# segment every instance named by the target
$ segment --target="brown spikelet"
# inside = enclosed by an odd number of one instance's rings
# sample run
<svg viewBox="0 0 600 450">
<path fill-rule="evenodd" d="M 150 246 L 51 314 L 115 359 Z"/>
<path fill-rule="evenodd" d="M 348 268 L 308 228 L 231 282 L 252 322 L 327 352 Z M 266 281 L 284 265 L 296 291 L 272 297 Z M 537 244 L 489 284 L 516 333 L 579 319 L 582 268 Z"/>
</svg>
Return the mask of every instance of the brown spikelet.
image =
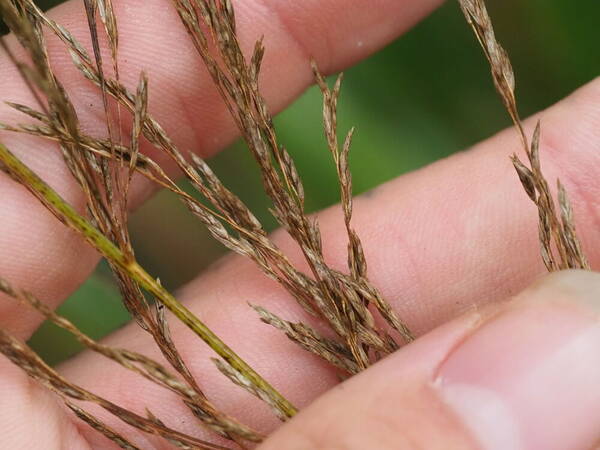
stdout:
<svg viewBox="0 0 600 450">
<path fill-rule="evenodd" d="M 542 259 L 549 272 L 567 269 L 590 269 L 589 264 L 584 254 L 575 229 L 573 214 L 566 192 L 559 180 L 557 180 L 558 192 L 559 215 L 547 181 L 542 172 L 540 156 L 541 127 L 539 121 L 536 127 L 530 145 L 518 112 L 515 94 L 515 76 L 507 53 L 496 39 L 491 20 L 483 0 L 459 0 L 460 6 L 468 22 L 471 26 L 489 62 L 495 86 L 519 134 L 523 147 L 523 151 L 529 161 L 530 167 L 525 166 L 516 154 L 511 157 L 514 167 L 527 195 L 537 206 L 539 218 L 539 237 Z"/>
<path fill-rule="evenodd" d="M 65 401 L 65 405 L 70 409 L 71 409 L 76 416 L 85 422 L 97 431 L 101 433 L 120 447 L 126 450 L 138 450 L 139 448 L 130 442 L 124 437 L 113 430 L 100 420 L 74 404 L 68 401 Z"/>
</svg>

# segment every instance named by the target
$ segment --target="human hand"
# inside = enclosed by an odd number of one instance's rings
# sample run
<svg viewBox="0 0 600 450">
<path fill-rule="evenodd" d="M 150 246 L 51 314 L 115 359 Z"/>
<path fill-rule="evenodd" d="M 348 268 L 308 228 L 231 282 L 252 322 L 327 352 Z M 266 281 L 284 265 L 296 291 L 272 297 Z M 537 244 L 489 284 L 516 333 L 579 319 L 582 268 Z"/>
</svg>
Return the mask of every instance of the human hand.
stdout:
<svg viewBox="0 0 600 450">
<path fill-rule="evenodd" d="M 441 327 L 370 370 L 326 395 L 264 444 L 266 448 L 353 448 L 467 447 L 477 441 L 507 449 L 519 438 L 524 448 L 583 448 L 594 443 L 597 399 L 593 390 L 598 361 L 590 347 L 598 341 L 594 314 L 585 299 L 597 292 L 595 276 L 574 273 L 523 295 L 518 302 L 489 313 L 485 308 Z M 373 280 L 420 335 L 469 308 L 509 297 L 522 288 L 540 271 L 536 238 L 522 230 L 535 230 L 535 215 L 519 187 L 506 156 L 518 148 L 513 132 L 507 132 L 469 152 L 394 181 L 357 201 L 355 223 L 364 240 Z M 311 81 L 306 55 L 314 55 L 323 69 L 331 72 L 352 63 L 386 42 L 437 2 L 382 2 L 377 9 L 360 2 L 311 1 L 297 5 L 275 3 L 271 10 L 251 2 L 238 5 L 241 37 L 264 33 L 269 46 L 264 75 L 266 94 L 275 109 L 281 109 Z M 123 82 L 133 84 L 141 68 L 148 68 L 153 90 L 150 106 L 167 129 L 175 129 L 183 148 L 199 148 L 207 156 L 234 136 L 218 97 L 209 90 L 197 60 L 167 1 L 152 0 L 131 9 L 132 2 L 119 9 Z M 248 263 L 235 256 L 188 285 L 180 297 L 246 359 L 296 403 L 303 406 L 337 383 L 335 374 L 264 325 L 248 319 L 247 298 L 260 298 L 262 304 L 293 319 L 305 319 L 300 310 Z M 3 177 L 0 181 L 5 212 L 2 226 L 0 273 L 55 305 L 87 276 L 98 258 L 17 186 Z M 0 389 L 4 390 L 0 424 L 5 446 L 15 448 L 108 448 L 108 443 L 71 418 L 51 395 L 29 382 L 22 373 L 2 359 Z M 595 180 L 597 109 L 592 108 L 597 82 L 544 115 L 546 145 L 565 152 L 548 154 L 572 191 L 576 208 L 591 204 L 593 185 L 579 192 L 568 174 L 577 173 L 577 179 Z M 85 353 L 61 368 L 68 377 L 129 408 L 142 412 L 149 399 L 163 407 L 157 412 L 175 427 L 194 434 L 196 430 L 176 400 L 128 373 L 109 371 Z M 274 427 L 265 410 L 249 411 L 249 406 L 213 368 L 203 347 L 181 326 L 172 330 L 193 368 L 216 399 L 238 417 L 264 430 Z M 7 134 L 3 141 L 74 204 L 82 202 L 57 152 L 41 153 L 39 142 Z M 75 73 L 57 43 L 49 43 L 60 75 L 77 102 L 99 101 L 97 93 Z M 337 232 L 339 217 L 333 209 L 320 215 L 329 258 L 342 264 L 346 244 Z M 8 302 L 1 309 L 2 322 L 26 339 L 39 323 L 39 319 Z M 3 58 L 0 97 L 32 103 L 15 71 Z M 67 4 L 55 11 L 60 21 L 83 39 L 87 33 L 81 5 Z M 151 344 L 131 326 L 110 337 L 108 342 L 149 353 Z M 102 118 L 89 114 L 80 118 L 92 130 L 102 132 Z M 584 235 L 594 228 L 592 212 L 580 224 Z M 134 193 L 137 204 L 147 195 L 148 186 L 139 184 Z M 148 437 L 135 437 L 144 449 L 159 444 Z M 275 239 L 293 255 L 294 249 L 280 232 Z M 124 426 L 106 418 L 116 430 Z M 523 395 L 532 395 L 531 403 L 522 401 Z M 535 375 L 535 386 L 525 380 Z M 484 335 L 484 349 L 477 342 Z"/>
</svg>

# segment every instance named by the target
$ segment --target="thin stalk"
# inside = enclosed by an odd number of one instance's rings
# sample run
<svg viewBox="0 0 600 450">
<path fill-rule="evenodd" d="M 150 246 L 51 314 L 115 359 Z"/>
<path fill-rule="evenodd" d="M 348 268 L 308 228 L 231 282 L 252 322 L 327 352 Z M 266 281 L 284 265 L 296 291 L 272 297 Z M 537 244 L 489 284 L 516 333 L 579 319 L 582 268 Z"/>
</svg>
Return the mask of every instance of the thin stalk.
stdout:
<svg viewBox="0 0 600 450">
<path fill-rule="evenodd" d="M 210 329 L 188 309 L 166 290 L 134 260 L 123 252 L 93 226 L 36 174 L 22 162 L 6 147 L 0 142 L 0 161 L 9 175 L 25 186 L 61 221 L 79 233 L 106 258 L 124 271 L 143 288 L 153 295 L 179 319 L 184 323 L 212 349 L 232 367 L 242 374 L 272 399 L 277 408 L 289 418 L 294 416 L 297 412 L 296 408 L 228 346 Z"/>
</svg>

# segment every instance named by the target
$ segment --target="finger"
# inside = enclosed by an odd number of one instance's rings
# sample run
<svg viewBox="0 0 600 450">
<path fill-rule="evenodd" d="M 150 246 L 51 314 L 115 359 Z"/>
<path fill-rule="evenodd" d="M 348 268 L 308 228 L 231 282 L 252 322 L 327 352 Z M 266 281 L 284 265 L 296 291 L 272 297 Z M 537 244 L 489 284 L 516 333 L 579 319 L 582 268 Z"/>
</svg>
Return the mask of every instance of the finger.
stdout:
<svg viewBox="0 0 600 450">
<path fill-rule="evenodd" d="M 510 297 L 521 290 L 543 271 L 537 235 L 537 213 L 520 186 L 507 157 L 520 146 L 515 133 L 510 129 L 466 153 L 457 155 L 387 184 L 370 195 L 357 199 L 355 225 L 364 243 L 371 279 L 416 333 L 420 334 L 473 307 Z M 181 293 L 180 298 L 246 360 L 297 404 L 302 405 L 337 382 L 337 377 L 310 355 L 297 348 L 282 335 L 254 318 L 246 302 L 259 304 L 289 320 L 307 320 L 292 298 L 260 274 L 250 263 L 239 257 L 229 257 L 210 272 L 197 279 Z M 544 169 L 551 181 L 558 172 L 571 194 L 584 244 L 593 265 L 599 262 L 598 248 L 593 245 L 596 226 L 595 203 L 600 152 L 599 128 L 600 112 L 596 107 L 600 81 L 596 81 L 543 114 L 544 132 L 542 143 Z M 135 376 L 115 370 L 108 384 L 99 378 L 104 362 L 85 355 L 71 361 L 65 368 L 66 374 L 143 413 L 144 399 L 159 399 L 169 415 L 181 417 L 185 414 L 177 400 L 140 381 Z M 177 344 L 212 397 L 232 413 L 267 428 L 274 426 L 268 411 L 254 409 L 212 366 L 209 353 L 183 326 L 173 325 Z M 335 207 L 319 215 L 327 260 L 342 270 L 345 264 L 346 240 L 340 230 L 344 226 L 340 211 Z M 152 343 L 131 325 L 109 339 L 110 344 L 130 347 L 146 353 L 152 352 Z M 301 258 L 290 239 L 280 232 L 274 238 L 297 263 Z M 526 126 L 529 131 L 535 121 L 529 121 Z"/>
<path fill-rule="evenodd" d="M 57 400 L 56 395 L 24 375 L 20 368 L 1 361 L 0 394 L 2 398 L 2 408 L 0 408 L 0 427 L 2 434 L 2 444 L 3 448 L 24 449 L 71 449 L 76 450 L 90 448 L 79 434 L 75 423 L 65 410 L 64 406 Z"/>
<path fill-rule="evenodd" d="M 262 1 L 237 1 L 238 28 L 244 46 L 249 47 L 263 34 L 267 48 L 262 81 L 264 93 L 275 111 L 280 110 L 312 82 L 308 56 L 315 56 L 324 69 L 333 70 L 347 65 L 387 43 L 438 4 L 439 0 L 415 1 L 383 1 L 374 9 L 369 2 L 332 0 L 304 2 L 301 9 L 292 2 Z M 150 81 L 150 111 L 184 150 L 193 150 L 203 155 L 210 155 L 230 142 L 236 133 L 224 107 L 169 0 L 114 1 L 120 32 L 120 71 L 122 83 L 134 90 L 141 72 L 146 71 Z M 4 220 L 0 225 L 0 246 L 3 256 L 0 262 L 0 273 L 15 284 L 29 289 L 54 305 L 85 279 L 97 261 L 97 256 L 72 232 L 63 227 L 20 187 L 4 177 L 0 179 Z M 106 135 L 101 99 L 97 90 L 79 74 L 72 64 L 68 53 L 56 38 L 48 37 L 48 50 L 57 76 L 66 87 L 77 110 L 83 128 L 93 135 Z M 81 206 L 83 199 L 53 145 L 38 139 L 2 133 L 0 139 L 74 205 Z M 16 70 L 8 61 L 5 54 L 0 54 L 0 99 L 36 106 Z M 88 34 L 82 1 L 71 1 L 55 9 L 51 15 L 90 48 Z M 0 305 L 1 320 L 22 336 L 28 336 L 40 321 L 5 302 Z M 0 109 L 0 122 L 23 122 L 23 118 L 3 105 Z M 132 203 L 137 203 L 149 187 L 137 185 Z M 155 156 L 163 163 L 165 157 Z"/>
<path fill-rule="evenodd" d="M 260 450 L 322 449 L 333 448 L 355 449 L 374 448 L 383 450 L 420 448 L 435 449 L 585 449 L 594 447 L 600 438 L 600 390 L 596 382 L 600 374 L 600 357 L 597 350 L 600 343 L 600 275 L 587 272 L 571 272 L 553 275 L 521 294 L 513 301 L 487 312 L 473 312 L 434 331 L 358 376 L 338 386 L 316 401 L 267 440 Z"/>
</svg>

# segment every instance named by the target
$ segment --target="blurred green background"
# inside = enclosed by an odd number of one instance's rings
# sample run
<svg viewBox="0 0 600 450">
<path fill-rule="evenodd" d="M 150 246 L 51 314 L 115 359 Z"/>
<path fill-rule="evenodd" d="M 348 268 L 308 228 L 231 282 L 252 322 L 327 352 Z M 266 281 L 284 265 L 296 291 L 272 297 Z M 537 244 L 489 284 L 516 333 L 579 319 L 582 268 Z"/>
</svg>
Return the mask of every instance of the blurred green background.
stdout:
<svg viewBox="0 0 600 450">
<path fill-rule="evenodd" d="M 509 121 L 493 89 L 486 63 L 455 2 L 451 0 L 406 35 L 376 55 L 347 71 L 340 107 L 341 130 L 357 125 L 357 133 L 351 157 L 356 194 L 365 191 L 385 181 L 467 147 L 509 125 Z M 517 76 L 519 102 L 524 116 L 550 105 L 600 73 L 599 35 L 600 3 L 596 0 L 563 1 L 555 0 L 489 0 L 489 7 L 499 38 L 510 53 Z M 132 216 L 131 229 L 140 262 L 170 289 L 175 289 L 191 279 L 224 252 L 222 247 L 210 239 L 202 227 L 173 196 L 161 192 Z M 306 187 L 309 210 L 316 210 L 338 202 L 334 170 L 322 136 L 320 94 L 312 88 L 277 119 L 281 142 L 285 143 L 296 160 Z M 120 305 L 118 293 L 105 266 L 101 264 L 96 272 L 59 310 L 93 336 L 100 337 L 129 321 L 128 315 Z M 275 222 L 270 218 L 254 164 L 241 144 L 236 144 L 211 161 L 216 171 L 232 189 L 248 202 L 271 230 Z M 76 353 L 80 348 L 63 332 L 45 324 L 31 340 L 31 344 L 52 364 Z M 42 1 L 44 8 L 58 2 Z"/>
</svg>

